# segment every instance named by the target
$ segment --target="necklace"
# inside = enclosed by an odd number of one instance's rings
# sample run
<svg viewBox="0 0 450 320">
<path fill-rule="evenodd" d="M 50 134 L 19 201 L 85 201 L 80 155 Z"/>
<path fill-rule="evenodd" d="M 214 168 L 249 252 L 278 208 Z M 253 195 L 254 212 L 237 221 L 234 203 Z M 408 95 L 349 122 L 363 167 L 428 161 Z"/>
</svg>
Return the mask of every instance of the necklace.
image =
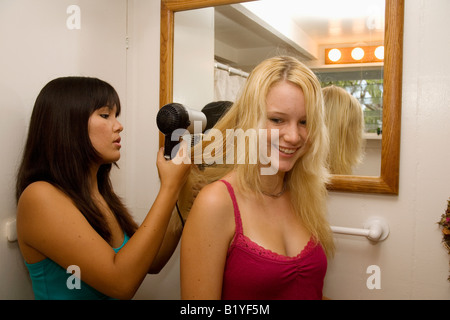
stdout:
<svg viewBox="0 0 450 320">
<path fill-rule="evenodd" d="M 269 196 L 273 198 L 278 198 L 282 195 L 283 195 L 286 190 L 286 184 L 287 186 L 286 179 L 284 179 L 282 190 L 279 193 L 275 194 L 268 193 L 264 191 L 261 192 L 265 195 L 268 196 Z"/>
</svg>

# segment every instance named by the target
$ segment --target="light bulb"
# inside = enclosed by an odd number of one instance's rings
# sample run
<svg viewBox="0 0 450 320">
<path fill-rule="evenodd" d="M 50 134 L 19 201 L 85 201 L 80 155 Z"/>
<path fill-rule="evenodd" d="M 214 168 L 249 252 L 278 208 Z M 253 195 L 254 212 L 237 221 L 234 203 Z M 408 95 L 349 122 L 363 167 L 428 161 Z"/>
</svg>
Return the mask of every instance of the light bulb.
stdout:
<svg viewBox="0 0 450 320">
<path fill-rule="evenodd" d="M 341 57 L 341 51 L 338 49 L 333 49 L 329 51 L 328 56 L 329 59 L 334 62 L 338 61 Z"/>
<path fill-rule="evenodd" d="M 384 59 L 384 46 L 380 46 L 376 48 L 374 53 L 376 58 L 382 60 Z"/>
<path fill-rule="evenodd" d="M 354 60 L 361 60 L 364 56 L 364 50 L 362 48 L 358 47 L 352 50 L 351 55 Z"/>
</svg>

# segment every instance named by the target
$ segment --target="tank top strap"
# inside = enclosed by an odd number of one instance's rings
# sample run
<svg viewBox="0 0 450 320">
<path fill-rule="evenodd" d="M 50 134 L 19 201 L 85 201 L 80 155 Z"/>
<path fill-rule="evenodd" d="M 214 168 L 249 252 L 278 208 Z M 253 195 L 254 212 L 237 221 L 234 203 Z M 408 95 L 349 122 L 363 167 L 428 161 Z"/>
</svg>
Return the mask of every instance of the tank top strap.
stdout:
<svg viewBox="0 0 450 320">
<path fill-rule="evenodd" d="M 241 219 L 240 212 L 237 202 L 233 187 L 231 185 L 228 181 L 224 180 L 218 180 L 225 184 L 227 188 L 233 203 L 234 212 L 236 229 L 235 232 L 237 234 L 242 234 L 243 232 L 242 223 Z"/>
</svg>

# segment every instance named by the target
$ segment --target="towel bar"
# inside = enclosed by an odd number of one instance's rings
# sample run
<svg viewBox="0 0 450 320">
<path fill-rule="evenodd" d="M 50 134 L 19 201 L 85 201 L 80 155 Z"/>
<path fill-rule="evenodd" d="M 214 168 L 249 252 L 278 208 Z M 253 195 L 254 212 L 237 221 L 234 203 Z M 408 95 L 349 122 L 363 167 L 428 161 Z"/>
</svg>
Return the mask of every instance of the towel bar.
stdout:
<svg viewBox="0 0 450 320">
<path fill-rule="evenodd" d="M 389 234 L 389 227 L 387 223 L 383 220 L 379 218 L 374 218 L 368 220 L 364 225 L 364 229 L 353 228 L 334 226 L 330 227 L 334 233 L 351 235 L 360 236 L 366 236 L 369 240 L 378 242 L 386 239 Z"/>
</svg>

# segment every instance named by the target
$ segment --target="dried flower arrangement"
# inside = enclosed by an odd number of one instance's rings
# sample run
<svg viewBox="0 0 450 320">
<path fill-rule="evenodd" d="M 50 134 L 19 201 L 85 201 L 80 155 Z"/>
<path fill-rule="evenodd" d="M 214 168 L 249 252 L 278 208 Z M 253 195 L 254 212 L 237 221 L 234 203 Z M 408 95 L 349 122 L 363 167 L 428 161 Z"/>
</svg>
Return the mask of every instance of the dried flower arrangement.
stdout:
<svg viewBox="0 0 450 320">
<path fill-rule="evenodd" d="M 444 214 L 441 215 L 441 220 L 437 223 L 442 227 L 443 239 L 442 241 L 444 246 L 447 250 L 450 255 L 450 198 L 447 205 L 447 209 Z M 450 281 L 450 275 L 447 280 Z"/>
</svg>

